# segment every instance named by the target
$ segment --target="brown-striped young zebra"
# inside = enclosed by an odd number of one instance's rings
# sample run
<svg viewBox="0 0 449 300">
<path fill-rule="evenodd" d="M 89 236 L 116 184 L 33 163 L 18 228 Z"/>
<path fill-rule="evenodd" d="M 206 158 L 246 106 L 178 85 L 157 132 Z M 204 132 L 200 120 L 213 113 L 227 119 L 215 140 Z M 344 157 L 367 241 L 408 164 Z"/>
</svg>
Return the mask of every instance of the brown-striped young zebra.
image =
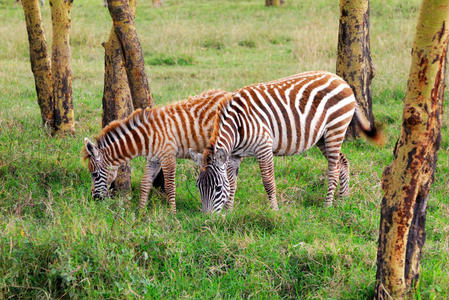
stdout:
<svg viewBox="0 0 449 300">
<path fill-rule="evenodd" d="M 340 178 L 340 195 L 349 193 L 349 164 L 340 150 L 347 128 L 354 114 L 359 126 L 364 133 L 375 141 L 381 138 L 374 125 L 369 123 L 357 107 L 352 89 L 345 81 L 336 75 L 326 72 L 318 71 L 302 73 L 270 82 L 251 85 L 235 91 L 230 101 L 223 102 L 216 119 L 214 129 L 209 146 L 205 149 L 202 159 L 203 168 L 197 182 L 203 205 L 203 211 L 220 211 L 224 204 L 232 206 L 233 199 L 228 199 L 230 187 L 225 171 L 225 165 L 229 158 L 238 159 L 245 156 L 256 156 L 260 167 L 264 187 L 268 195 L 272 209 L 278 210 L 274 173 L 273 156 L 291 155 L 305 151 L 316 144 L 328 161 L 328 189 L 325 201 L 326 206 L 331 206 L 337 184 Z"/>
<path fill-rule="evenodd" d="M 188 157 L 188 148 L 203 151 L 210 138 L 214 123 L 215 114 L 223 97 L 229 97 L 231 94 L 221 90 L 212 90 L 178 103 L 160 107 L 148 108 L 144 110 L 138 109 L 125 120 L 113 122 L 103 129 L 102 133 L 97 139 L 97 146 L 86 138 L 84 150 L 85 156 L 88 160 L 88 167 L 91 173 L 93 182 L 92 191 L 93 198 L 97 198 L 105 196 L 111 183 L 115 179 L 118 166 L 137 156 L 147 156 L 147 161 L 142 181 L 139 207 L 143 208 L 145 206 L 150 188 L 155 177 L 162 167 L 164 177 L 165 187 L 171 210 L 176 212 L 175 195 L 175 182 L 176 158 L 183 158 Z M 236 177 L 240 159 L 229 164 L 232 169 L 230 176 L 231 181 Z"/>
</svg>

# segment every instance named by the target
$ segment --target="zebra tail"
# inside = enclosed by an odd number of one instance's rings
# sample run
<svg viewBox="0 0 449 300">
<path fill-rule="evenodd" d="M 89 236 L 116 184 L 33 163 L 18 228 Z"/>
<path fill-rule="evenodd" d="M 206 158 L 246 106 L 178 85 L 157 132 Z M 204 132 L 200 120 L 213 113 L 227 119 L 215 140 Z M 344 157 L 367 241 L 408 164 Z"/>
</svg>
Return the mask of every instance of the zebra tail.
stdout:
<svg viewBox="0 0 449 300">
<path fill-rule="evenodd" d="M 382 147 L 385 143 L 385 140 L 382 131 L 377 128 L 375 124 L 371 124 L 364 114 L 357 105 L 355 111 L 356 122 L 358 127 L 367 138 L 369 140 L 375 144 Z"/>
</svg>

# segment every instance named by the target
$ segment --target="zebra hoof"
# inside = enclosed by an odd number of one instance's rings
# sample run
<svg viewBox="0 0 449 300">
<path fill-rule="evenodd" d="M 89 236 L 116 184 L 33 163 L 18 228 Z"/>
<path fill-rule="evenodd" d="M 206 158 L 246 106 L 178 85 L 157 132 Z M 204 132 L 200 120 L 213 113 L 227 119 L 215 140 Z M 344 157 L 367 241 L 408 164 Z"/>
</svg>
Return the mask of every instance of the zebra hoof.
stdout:
<svg viewBox="0 0 449 300">
<path fill-rule="evenodd" d="M 329 208 L 327 207 L 332 207 L 333 204 L 332 201 L 325 201 L 324 203 L 324 207 Z"/>
</svg>

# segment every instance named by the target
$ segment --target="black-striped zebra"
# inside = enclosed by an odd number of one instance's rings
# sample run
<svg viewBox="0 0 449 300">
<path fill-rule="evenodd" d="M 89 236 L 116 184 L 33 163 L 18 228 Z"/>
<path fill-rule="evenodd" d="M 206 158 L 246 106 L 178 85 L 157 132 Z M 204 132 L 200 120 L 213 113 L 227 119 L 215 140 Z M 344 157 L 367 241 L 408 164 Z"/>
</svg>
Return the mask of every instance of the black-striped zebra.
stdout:
<svg viewBox="0 0 449 300">
<path fill-rule="evenodd" d="M 226 102 L 222 102 L 222 106 L 217 116 L 211 140 L 202 157 L 202 169 L 197 182 L 205 211 L 220 211 L 224 205 L 232 206 L 233 199 L 228 198 L 230 187 L 225 171 L 226 162 L 231 158 L 236 159 L 247 156 L 255 156 L 259 164 L 265 189 L 268 195 L 272 209 L 278 210 L 274 174 L 273 155 L 281 156 L 297 154 L 317 145 L 328 161 L 328 189 L 325 201 L 326 206 L 331 206 L 338 181 L 340 181 L 340 192 L 342 196 L 349 193 L 349 163 L 340 150 L 348 126 L 355 113 L 358 125 L 364 133 L 374 141 L 380 141 L 381 135 L 358 109 L 352 89 L 344 80 L 332 73 L 317 71 L 302 73 L 274 81 L 247 86 L 234 92 L 233 98 Z"/>
<path fill-rule="evenodd" d="M 137 110 L 125 120 L 113 122 L 103 129 L 101 134 L 97 139 L 97 145 L 85 139 L 84 155 L 88 160 L 88 167 L 91 173 L 93 182 L 92 191 L 93 198 L 97 198 L 105 196 L 110 185 L 116 176 L 118 166 L 137 156 L 147 156 L 147 163 L 142 181 L 139 207 L 143 208 L 146 204 L 149 191 L 155 176 L 163 169 L 165 188 L 172 212 L 176 212 L 175 195 L 175 184 L 176 158 L 184 158 L 189 157 L 188 150 L 202 151 L 208 143 L 213 129 L 216 112 L 222 99 L 230 96 L 231 94 L 221 90 L 211 90 L 181 102 L 165 106 Z M 229 170 L 231 182 L 235 182 L 240 160 L 236 160 L 228 164 L 234 168 Z"/>
</svg>

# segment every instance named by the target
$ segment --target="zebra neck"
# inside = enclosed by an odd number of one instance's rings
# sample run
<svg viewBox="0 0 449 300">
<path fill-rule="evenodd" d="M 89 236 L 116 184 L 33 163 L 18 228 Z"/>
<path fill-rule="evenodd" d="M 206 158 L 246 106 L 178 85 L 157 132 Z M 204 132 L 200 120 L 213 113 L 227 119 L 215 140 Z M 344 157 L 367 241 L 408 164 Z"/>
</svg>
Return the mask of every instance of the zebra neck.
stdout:
<svg viewBox="0 0 449 300">
<path fill-rule="evenodd" d="M 234 139 L 224 138 L 221 135 L 217 140 L 215 146 L 215 153 L 220 150 L 224 151 L 224 152 L 227 156 L 231 155 L 232 152 L 235 147 L 234 148 L 235 142 L 234 144 Z"/>
<path fill-rule="evenodd" d="M 129 162 L 131 159 L 135 157 L 128 152 L 120 152 L 119 148 L 123 149 L 124 148 L 120 145 L 120 141 L 110 145 L 106 148 L 100 149 L 101 152 L 102 150 L 104 160 L 108 165 L 113 166 L 118 166 L 125 163 Z"/>
<path fill-rule="evenodd" d="M 112 165 L 119 165 L 128 161 L 135 157 L 152 153 L 153 149 L 149 149 L 149 145 L 154 145 L 154 136 L 149 129 L 151 127 L 147 120 L 142 115 L 136 113 L 129 118 L 113 125 L 104 135 L 99 143 L 100 149 L 103 153 L 105 160 L 109 162 Z"/>
<path fill-rule="evenodd" d="M 237 120 L 231 120 L 228 118 L 222 123 L 216 135 L 215 150 L 222 149 L 229 155 L 231 155 L 236 146 L 239 145 L 240 141 L 239 127 L 240 121 L 234 122 Z M 224 127 L 223 124 L 228 124 Z"/>
</svg>

